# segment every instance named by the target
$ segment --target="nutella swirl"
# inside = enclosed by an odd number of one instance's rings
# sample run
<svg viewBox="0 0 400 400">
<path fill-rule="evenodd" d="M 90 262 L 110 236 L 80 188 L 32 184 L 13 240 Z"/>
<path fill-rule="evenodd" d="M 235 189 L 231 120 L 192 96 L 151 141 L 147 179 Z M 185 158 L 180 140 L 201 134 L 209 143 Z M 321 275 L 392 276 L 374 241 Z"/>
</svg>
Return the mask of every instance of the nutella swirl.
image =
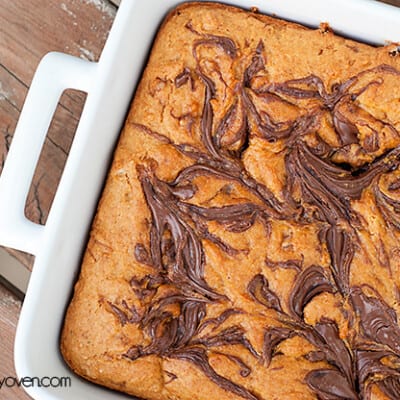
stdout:
<svg viewBox="0 0 400 400">
<path fill-rule="evenodd" d="M 356 365 L 358 374 L 357 374 L 359 385 L 359 390 L 362 397 L 360 398 L 368 398 L 369 394 L 370 386 L 377 377 L 377 383 L 383 392 L 389 396 L 390 400 L 394 400 L 397 399 L 400 392 L 396 392 L 396 384 L 400 376 L 400 372 L 398 368 L 393 368 L 382 361 L 392 356 L 391 353 L 386 350 L 376 350 L 373 349 L 369 350 L 355 350 Z"/>
<path fill-rule="evenodd" d="M 259 303 L 269 308 L 275 309 L 276 311 L 281 312 L 282 310 L 278 296 L 269 288 L 268 280 L 261 274 L 255 276 L 249 284 L 247 290 L 253 299 Z"/>
<path fill-rule="evenodd" d="M 137 169 L 146 202 L 152 216 L 149 244 L 137 243 L 134 249 L 135 260 L 154 271 L 142 278 L 132 278 L 130 284 L 142 307 L 137 309 L 124 302 L 117 304 L 107 302 L 108 310 L 113 313 L 121 325 L 140 324 L 148 341 L 146 346 L 132 346 L 123 356 L 132 360 L 149 355 L 187 361 L 195 365 L 213 382 L 228 392 L 249 400 L 261 399 L 263 394 L 253 392 L 247 384 L 239 384 L 236 376 L 226 377 L 218 374 L 209 361 L 213 353 L 237 365 L 240 382 L 249 382 L 253 372 L 245 360 L 226 351 L 231 346 L 241 346 L 246 353 L 269 367 L 283 342 L 297 335 L 314 346 L 303 358 L 312 366 L 303 379 L 319 400 L 368 400 L 372 382 L 391 400 L 400 399 L 400 329 L 395 310 L 378 294 L 372 296 L 362 287 L 352 286 L 351 267 L 357 250 L 353 225 L 361 223 L 352 207 L 352 202 L 360 200 L 367 189 L 372 193 L 378 209 L 388 226 L 400 229 L 400 202 L 390 196 L 400 185 L 395 181 L 384 191 L 379 185 L 379 176 L 399 168 L 400 147 L 392 148 L 369 164 L 359 168 L 333 162 L 335 153 L 359 145 L 366 151 L 375 152 L 380 148 L 378 131 L 361 143 L 360 128 L 365 121 L 366 111 L 361 109 L 358 98 L 369 89 L 383 84 L 376 74 L 399 76 L 400 72 L 390 66 L 382 65 L 361 72 L 343 82 L 327 87 L 320 77 L 313 75 L 281 82 L 269 82 L 266 45 L 261 38 L 245 64 L 239 47 L 230 37 L 201 33 L 189 23 L 185 26 L 195 37 L 192 48 L 194 68 L 185 67 L 172 81 L 177 89 L 189 83 L 192 91 L 199 85 L 204 89 L 203 108 L 198 122 L 199 144 L 175 143 L 167 134 L 155 132 L 148 127 L 135 123 L 136 129 L 175 149 L 193 163 L 180 171 L 171 182 L 158 179 L 156 167 L 149 160 Z M 210 286 L 205 277 L 206 255 L 203 242 L 209 241 L 228 257 L 235 257 L 241 252 L 209 230 L 210 223 L 231 234 L 245 234 L 259 220 L 269 233 L 270 219 L 295 221 L 301 224 L 316 224 L 320 229 L 319 239 L 330 260 L 330 266 L 306 265 L 304 258 L 274 261 L 266 254 L 264 267 L 272 273 L 279 269 L 290 270 L 296 276 L 287 299 L 281 298 L 272 290 L 265 275 L 259 271 L 245 286 L 247 301 L 253 301 L 276 316 L 277 326 L 264 326 L 262 354 L 257 353 L 242 326 L 236 325 L 234 317 L 247 311 L 232 307 L 232 300 Z M 245 169 L 243 157 L 255 136 L 268 144 L 282 141 L 286 178 L 283 201 Z M 225 114 L 217 120 L 215 105 L 221 99 L 215 75 L 207 74 L 201 56 L 203 47 L 212 48 L 238 70 L 231 103 L 224 105 Z M 196 196 L 203 189 L 194 181 L 201 176 L 239 186 L 248 196 L 235 203 L 216 207 L 196 202 Z M 338 305 L 351 322 L 352 335 L 342 332 L 336 321 L 323 316 L 313 324 L 305 322 L 304 311 L 307 305 L 326 292 L 340 299 Z M 261 109 L 259 103 L 271 99 L 284 104 L 290 103 L 297 111 L 294 118 L 282 121 L 276 120 L 272 109 Z M 323 141 L 318 134 L 324 114 L 337 136 L 338 148 Z M 217 316 L 208 317 L 208 306 L 215 301 L 229 306 Z M 396 128 L 385 120 L 375 125 L 385 127 L 395 134 Z M 226 83 L 221 71 L 216 71 L 222 82 Z M 315 369 L 315 362 L 326 364 Z M 172 373 L 173 381 L 180 378 Z"/>
<path fill-rule="evenodd" d="M 346 344 L 340 337 L 338 326 L 333 320 L 323 319 L 315 325 L 315 332 L 312 341 L 320 350 L 325 356 L 327 361 L 338 369 L 347 380 L 348 385 L 355 391 L 354 382 L 354 370 L 352 356 Z"/>
<path fill-rule="evenodd" d="M 289 305 L 291 313 L 294 317 L 301 319 L 302 317 L 305 306 L 317 295 L 325 292 L 334 293 L 335 289 L 329 279 L 325 276 L 323 268 L 319 266 L 313 265 L 305 270 L 297 276 L 294 287 L 291 292 Z"/>
<path fill-rule="evenodd" d="M 264 363 L 268 366 L 271 362 L 274 354 L 274 351 L 279 344 L 288 339 L 294 336 L 293 330 L 288 328 L 282 327 L 275 327 L 267 329 L 264 336 L 263 353 L 263 359 Z"/>
<path fill-rule="evenodd" d="M 349 290 L 349 277 L 350 267 L 354 254 L 354 246 L 350 234 L 337 226 L 331 226 L 326 233 L 326 241 L 328 249 L 332 262 L 332 270 L 336 285 L 343 294 L 347 294 Z"/>
<path fill-rule="evenodd" d="M 190 82 L 191 86 L 191 89 L 194 90 L 195 88 L 194 80 L 192 76 L 191 72 L 189 68 L 185 67 L 183 71 L 178 75 L 175 78 L 174 83 L 176 88 L 179 88 L 184 85 L 188 82 Z"/>
<path fill-rule="evenodd" d="M 400 376 L 390 376 L 377 384 L 379 387 L 385 395 L 389 397 L 390 400 L 395 400 L 398 398 L 400 391 Z"/>
<path fill-rule="evenodd" d="M 363 334 L 366 338 L 387 346 L 395 353 L 400 355 L 400 328 L 398 324 L 396 312 L 385 303 L 383 299 L 368 296 L 359 288 L 356 287 L 352 289 L 350 297 L 355 310 L 360 319 L 360 326 Z"/>
<path fill-rule="evenodd" d="M 250 87 L 251 81 L 257 74 L 259 72 L 265 70 L 265 58 L 263 54 L 265 49 L 264 42 L 260 39 L 250 64 L 245 70 L 244 75 L 243 83 L 245 87 Z"/>
<path fill-rule="evenodd" d="M 188 223 L 174 201 L 174 198 L 168 186 L 157 179 L 151 171 L 140 167 L 139 171 L 141 178 L 142 185 L 145 196 L 152 213 L 153 221 L 152 228 L 150 234 L 150 251 L 153 265 L 160 270 L 165 272 L 168 276 L 168 280 L 179 282 L 188 293 L 195 293 L 211 300 L 221 298 L 221 296 L 208 286 L 204 279 L 204 254 L 198 235 Z M 167 234 L 171 236 L 170 248 L 163 246 L 163 236 Z"/>
<path fill-rule="evenodd" d="M 333 116 L 333 123 L 336 130 L 339 136 L 340 140 L 342 146 L 346 146 L 354 143 L 358 143 L 358 132 L 359 134 L 358 128 L 339 112 L 335 112 Z"/>
<path fill-rule="evenodd" d="M 337 371 L 332 369 L 320 369 L 311 372 L 307 375 L 306 380 L 307 384 L 317 393 L 319 399 L 324 400 L 340 399 L 351 400 L 359 400 L 357 393 L 350 387 L 345 377 Z"/>
<path fill-rule="evenodd" d="M 374 191 L 377 205 L 385 222 L 390 228 L 392 227 L 400 231 L 400 201 L 394 199 L 387 194 L 383 192 L 377 183 L 374 188 Z M 397 190 L 397 184 L 395 185 L 391 185 L 391 191 Z"/>
</svg>

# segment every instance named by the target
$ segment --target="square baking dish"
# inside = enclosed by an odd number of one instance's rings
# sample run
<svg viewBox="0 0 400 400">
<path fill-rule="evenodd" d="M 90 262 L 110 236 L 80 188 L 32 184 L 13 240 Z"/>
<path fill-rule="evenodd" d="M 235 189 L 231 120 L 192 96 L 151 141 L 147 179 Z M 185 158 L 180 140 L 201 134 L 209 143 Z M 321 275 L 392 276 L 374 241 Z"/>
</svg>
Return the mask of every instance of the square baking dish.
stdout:
<svg viewBox="0 0 400 400">
<path fill-rule="evenodd" d="M 152 42 L 159 25 L 170 10 L 182 2 L 175 0 L 123 0 L 99 62 L 93 63 L 58 53 L 50 53 L 41 61 L 28 94 L 0 180 L 0 244 L 32 253 L 36 256 L 33 271 L 18 325 L 15 347 L 15 361 L 18 377 L 71 377 L 71 385 L 67 387 L 27 387 L 27 391 L 34 399 L 47 400 L 79 399 L 92 400 L 129 398 L 122 394 L 105 389 L 85 381 L 74 375 L 64 363 L 59 350 L 59 338 L 65 311 L 73 289 L 90 226 L 117 139 Z M 322 22 L 328 22 L 335 32 L 362 41 L 377 44 L 400 41 L 400 9 L 369 0 L 232 0 L 228 4 L 244 8 L 257 7 L 261 12 L 315 27 Z M 33 224 L 23 216 L 26 197 L 47 130 L 61 93 L 68 88 L 85 90 L 88 96 L 63 175 L 45 226 Z"/>
</svg>

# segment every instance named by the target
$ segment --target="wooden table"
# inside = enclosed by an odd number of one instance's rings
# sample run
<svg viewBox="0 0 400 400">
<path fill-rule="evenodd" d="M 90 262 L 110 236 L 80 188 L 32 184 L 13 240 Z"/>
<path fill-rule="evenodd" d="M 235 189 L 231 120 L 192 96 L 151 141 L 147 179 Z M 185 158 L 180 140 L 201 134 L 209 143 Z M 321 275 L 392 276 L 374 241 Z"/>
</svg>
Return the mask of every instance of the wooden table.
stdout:
<svg viewBox="0 0 400 400">
<path fill-rule="evenodd" d="M 0 171 L 4 162 L 26 94 L 31 82 L 34 71 L 43 55 L 50 51 L 60 51 L 94 61 L 98 59 L 115 16 L 119 0 L 0 0 Z M 51 125 L 34 178 L 26 206 L 26 215 L 35 222 L 45 223 L 68 153 L 79 119 L 85 98 L 83 93 L 71 90 L 67 90 L 62 97 Z M 21 300 L 0 283 L 0 377 L 16 375 L 13 368 L 13 341 L 21 304 Z M 0 390 L 0 399 L 29 399 L 22 389 L 4 389 Z M 33 256 L 8 249 L 29 271 L 33 264 Z M 382 0 L 385 2 L 400 6 L 400 0 Z"/>
<path fill-rule="evenodd" d="M 15 373 L 13 359 L 13 346 L 15 334 L 15 329 L 20 311 L 21 307 L 21 301 L 10 291 L 0 283 L 0 379 L 10 376 L 15 376 Z M 6 388 L 3 386 L 0 390 L 0 399 L 30 399 L 23 389 L 16 387 L 10 388 Z"/>
<path fill-rule="evenodd" d="M 4 162 L 21 109 L 35 70 L 41 58 L 49 51 L 62 51 L 94 62 L 98 59 L 115 16 L 119 1 L 96 0 L 0 0 L 0 169 Z M 61 175 L 78 122 L 85 98 L 83 93 L 67 89 L 61 98 L 47 137 L 35 175 L 26 205 L 26 215 L 35 222 L 45 223 L 57 185 Z M 13 344 L 15 329 L 22 301 L 0 283 L 0 377 L 15 376 L 13 364 Z M 29 399 L 22 388 L 0 388 L 0 399 Z M 26 268 L 31 269 L 33 264 L 33 256 L 15 251 L 9 250 Z"/>
<path fill-rule="evenodd" d="M 107 0 L 0 0 L 0 166 L 3 164 L 24 100 L 35 70 L 41 58 L 49 51 L 61 51 L 95 62 L 99 57 L 116 13 L 116 7 Z M 85 98 L 84 93 L 68 89 L 61 98 L 47 137 L 26 204 L 26 216 L 35 222 L 45 223 L 57 185 L 61 175 L 78 122 Z M 32 256 L 19 252 L 11 251 L 27 268 L 31 269 L 33 262 Z"/>
</svg>

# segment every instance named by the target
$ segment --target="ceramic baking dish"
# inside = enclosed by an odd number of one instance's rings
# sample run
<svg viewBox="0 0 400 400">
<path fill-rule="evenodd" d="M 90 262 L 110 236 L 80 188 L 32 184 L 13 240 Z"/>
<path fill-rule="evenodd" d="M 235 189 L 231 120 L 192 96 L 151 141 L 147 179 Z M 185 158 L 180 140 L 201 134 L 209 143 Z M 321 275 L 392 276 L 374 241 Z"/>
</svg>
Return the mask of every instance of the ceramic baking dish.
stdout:
<svg viewBox="0 0 400 400">
<path fill-rule="evenodd" d="M 35 399 L 47 400 L 82 399 L 86 400 L 121 399 L 127 396 L 98 387 L 74 376 L 64 363 L 59 351 L 59 337 L 65 310 L 71 295 L 88 232 L 110 159 L 136 84 L 139 78 L 156 31 L 164 16 L 181 1 L 174 0 L 123 0 L 103 52 L 97 64 L 57 53 L 50 53 L 41 61 L 31 85 L 0 180 L 0 244 L 29 252 L 36 256 L 32 275 L 18 325 L 15 346 L 15 365 L 19 377 L 71 377 L 71 386 L 66 388 L 28 387 L 27 392 Z M 248 8 L 254 6 L 263 12 L 316 27 L 321 22 L 328 22 L 336 32 L 367 42 L 381 44 L 388 40 L 400 42 L 400 9 L 370 0 L 229 0 L 230 4 Z M 88 91 L 88 96 L 67 162 L 46 225 L 36 225 L 24 217 L 24 206 L 31 181 L 47 130 L 61 93 L 68 87 Z"/>
</svg>

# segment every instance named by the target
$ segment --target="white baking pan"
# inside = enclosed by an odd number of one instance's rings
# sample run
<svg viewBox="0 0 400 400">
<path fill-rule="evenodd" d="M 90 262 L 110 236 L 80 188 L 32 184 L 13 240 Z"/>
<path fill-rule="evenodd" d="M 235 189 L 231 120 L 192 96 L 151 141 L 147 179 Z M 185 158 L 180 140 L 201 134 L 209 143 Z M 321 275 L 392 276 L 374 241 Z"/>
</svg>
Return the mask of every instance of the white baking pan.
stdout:
<svg viewBox="0 0 400 400">
<path fill-rule="evenodd" d="M 29 252 L 36 256 L 33 271 L 18 326 L 15 347 L 15 361 L 18 377 L 71 377 L 71 386 L 66 388 L 39 387 L 35 385 L 26 389 L 34 399 L 46 400 L 79 399 L 85 400 L 122 399 L 124 395 L 109 391 L 75 377 L 64 364 L 59 351 L 59 337 L 65 310 L 70 298 L 90 225 L 113 149 L 155 33 L 160 23 L 169 10 L 181 2 L 174 0 L 123 0 L 99 63 L 92 63 L 58 53 L 49 53 L 40 63 L 28 94 L 0 180 L 0 244 Z M 320 22 L 328 22 L 337 33 L 380 45 L 386 41 L 400 41 L 400 9 L 367 0 L 232 0 L 228 3 L 248 8 L 255 5 L 262 12 L 272 14 L 312 26 L 318 26 Z M 31 181 L 47 130 L 61 93 L 68 88 L 80 89 L 89 93 L 63 175 L 45 226 L 34 224 L 24 217 L 24 206 Z"/>
</svg>

